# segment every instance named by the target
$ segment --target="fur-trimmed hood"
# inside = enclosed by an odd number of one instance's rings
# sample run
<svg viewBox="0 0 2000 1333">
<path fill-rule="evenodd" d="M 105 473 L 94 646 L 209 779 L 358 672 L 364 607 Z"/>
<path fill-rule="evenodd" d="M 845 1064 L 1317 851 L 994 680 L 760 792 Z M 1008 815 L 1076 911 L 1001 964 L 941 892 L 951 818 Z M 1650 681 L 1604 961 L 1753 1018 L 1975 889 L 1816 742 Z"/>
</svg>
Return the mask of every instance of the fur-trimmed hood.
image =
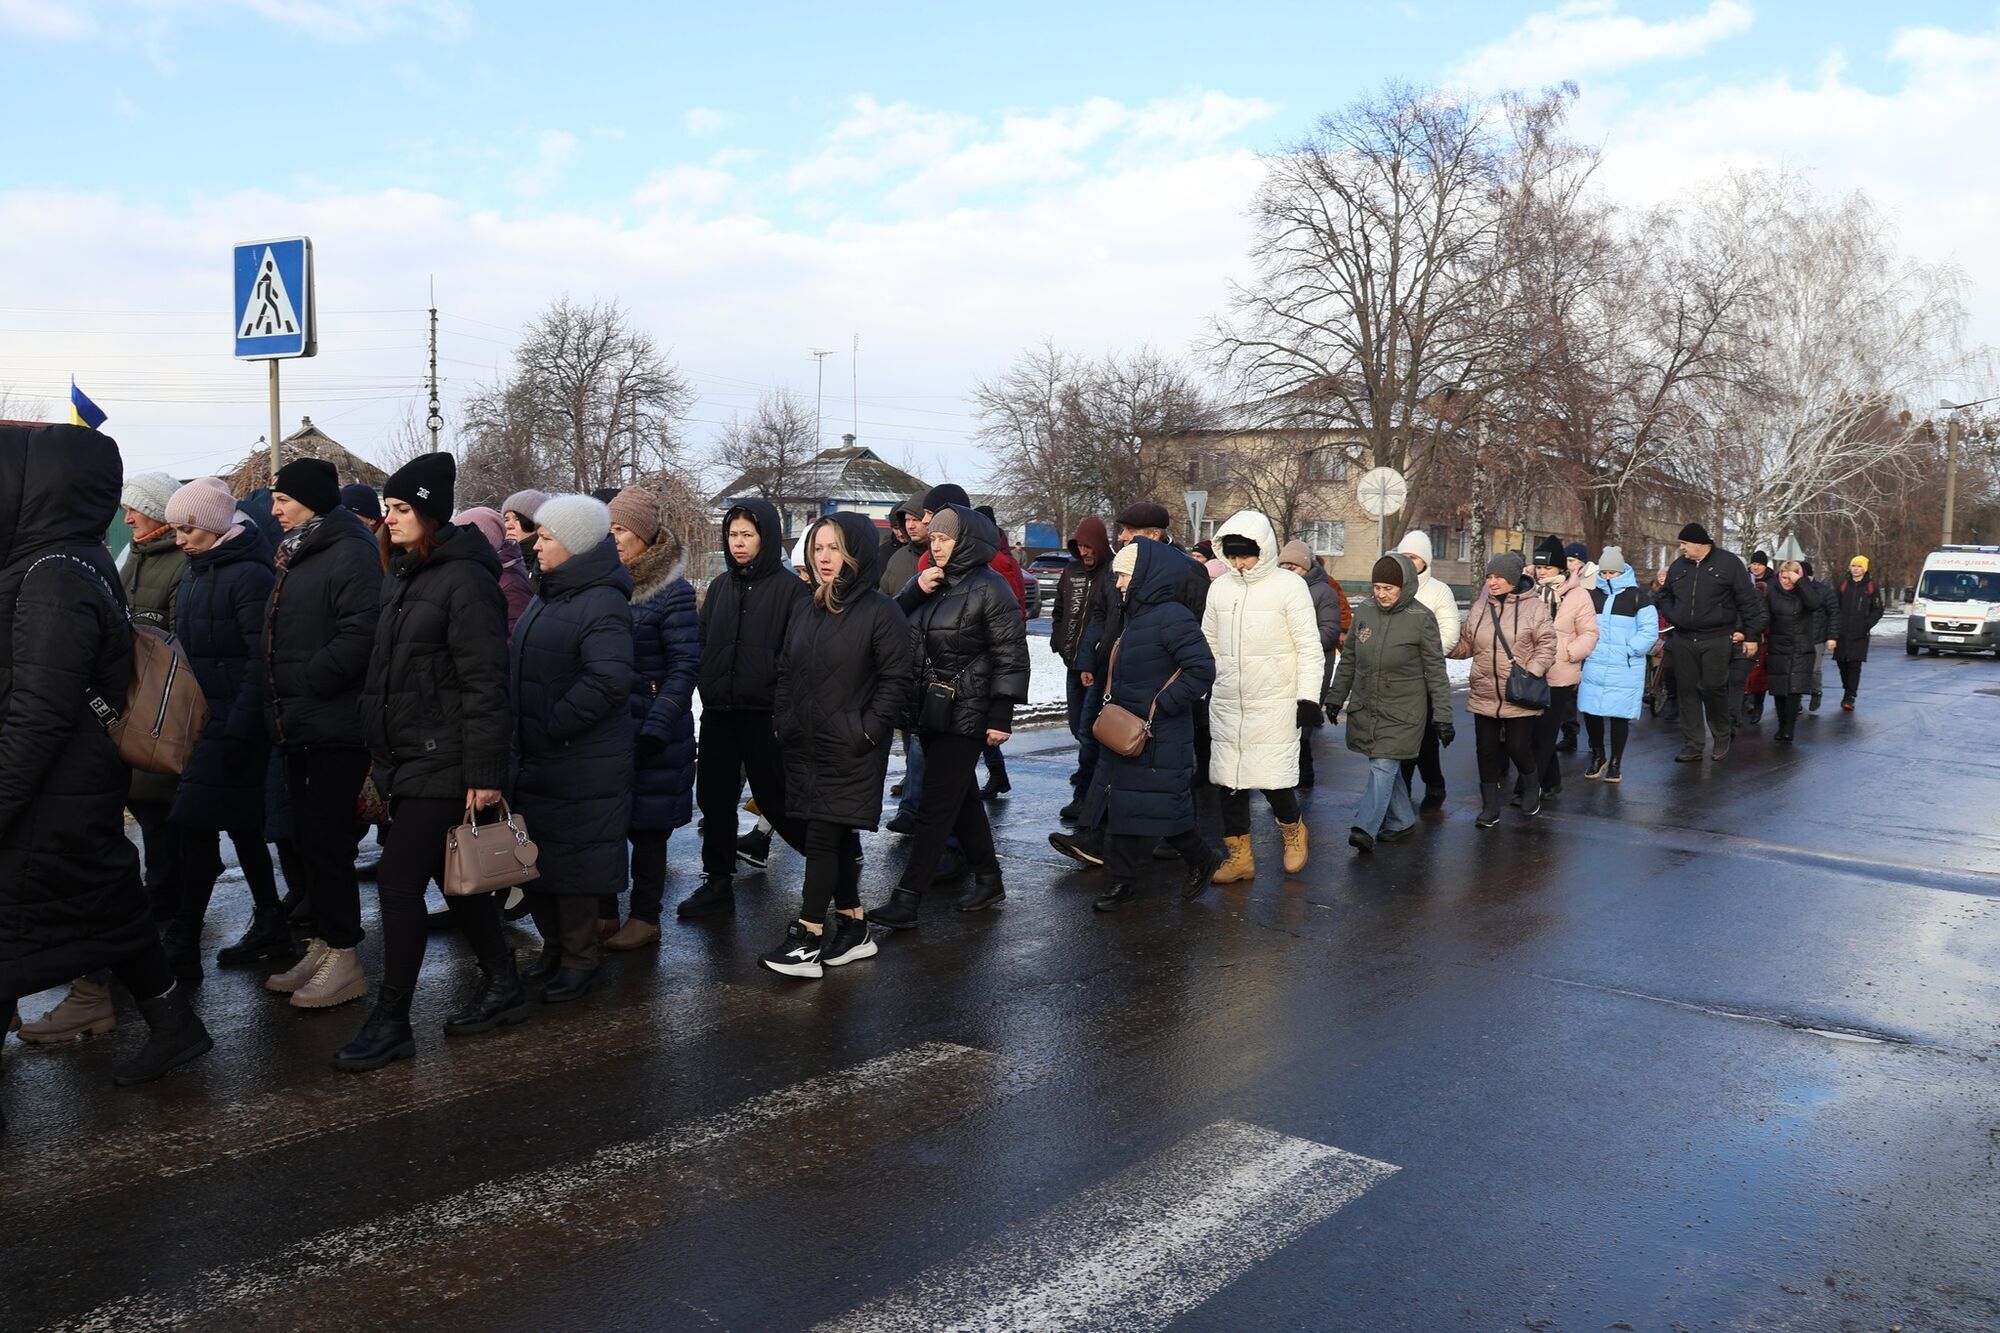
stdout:
<svg viewBox="0 0 2000 1333">
<path fill-rule="evenodd" d="M 630 602 L 635 605 L 649 602 L 662 595 L 683 573 L 683 549 L 680 537 L 669 529 L 663 529 L 659 540 L 627 568 L 634 584 Z"/>
</svg>

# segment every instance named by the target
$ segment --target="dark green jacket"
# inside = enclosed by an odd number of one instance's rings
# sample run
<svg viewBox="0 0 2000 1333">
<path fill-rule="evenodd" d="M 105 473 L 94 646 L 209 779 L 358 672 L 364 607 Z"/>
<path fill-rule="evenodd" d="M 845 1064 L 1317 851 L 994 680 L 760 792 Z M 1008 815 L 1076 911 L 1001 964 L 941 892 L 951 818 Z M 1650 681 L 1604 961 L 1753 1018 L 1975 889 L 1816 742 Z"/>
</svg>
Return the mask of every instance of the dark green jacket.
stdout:
<svg viewBox="0 0 2000 1333">
<path fill-rule="evenodd" d="M 169 528 L 149 540 L 136 543 L 129 549 L 121 575 L 134 622 L 171 634 L 176 631 L 177 596 L 188 557 L 177 547 L 173 530 Z M 178 784 L 176 777 L 134 771 L 129 798 L 135 802 L 167 803 L 173 801 Z"/>
<path fill-rule="evenodd" d="M 1384 610 L 1371 596 L 1355 601 L 1352 625 L 1325 701 L 1329 716 L 1346 707 L 1348 747 L 1371 758 L 1412 759 L 1418 755 L 1428 719 L 1450 719 L 1449 694 L 1443 649 L 1435 616 L 1413 597 L 1419 579 L 1413 563 L 1405 556 L 1395 555 L 1404 572 L 1402 596 L 1394 606 Z"/>
</svg>

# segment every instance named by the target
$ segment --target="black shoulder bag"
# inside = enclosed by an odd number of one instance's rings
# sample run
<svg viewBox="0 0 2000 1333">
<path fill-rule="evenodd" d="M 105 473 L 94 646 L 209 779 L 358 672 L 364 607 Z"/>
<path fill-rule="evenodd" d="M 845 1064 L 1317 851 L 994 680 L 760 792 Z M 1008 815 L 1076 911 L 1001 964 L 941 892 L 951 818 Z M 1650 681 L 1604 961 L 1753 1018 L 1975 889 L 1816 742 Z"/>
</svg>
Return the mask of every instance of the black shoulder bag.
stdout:
<svg viewBox="0 0 2000 1333">
<path fill-rule="evenodd" d="M 1504 701 L 1515 706 L 1539 711 L 1548 709 L 1552 701 L 1551 688 L 1544 677 L 1537 676 L 1523 668 L 1515 658 L 1510 644 L 1501 628 L 1499 607 L 1490 605 L 1495 636 L 1510 660 L 1510 672 L 1504 688 Z"/>
</svg>

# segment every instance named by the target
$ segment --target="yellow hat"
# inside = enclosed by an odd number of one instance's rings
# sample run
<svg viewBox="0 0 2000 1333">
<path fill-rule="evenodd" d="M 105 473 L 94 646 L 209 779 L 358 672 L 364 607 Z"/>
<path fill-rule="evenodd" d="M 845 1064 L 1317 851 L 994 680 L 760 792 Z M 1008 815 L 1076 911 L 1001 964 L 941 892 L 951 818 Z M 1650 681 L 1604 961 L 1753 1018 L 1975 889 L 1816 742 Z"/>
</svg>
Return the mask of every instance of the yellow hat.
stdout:
<svg viewBox="0 0 2000 1333">
<path fill-rule="evenodd" d="M 1865 556 L 1857 554 L 1851 558 L 1850 564 L 1860 564 L 1865 572 L 1870 566 L 1868 558 Z"/>
</svg>

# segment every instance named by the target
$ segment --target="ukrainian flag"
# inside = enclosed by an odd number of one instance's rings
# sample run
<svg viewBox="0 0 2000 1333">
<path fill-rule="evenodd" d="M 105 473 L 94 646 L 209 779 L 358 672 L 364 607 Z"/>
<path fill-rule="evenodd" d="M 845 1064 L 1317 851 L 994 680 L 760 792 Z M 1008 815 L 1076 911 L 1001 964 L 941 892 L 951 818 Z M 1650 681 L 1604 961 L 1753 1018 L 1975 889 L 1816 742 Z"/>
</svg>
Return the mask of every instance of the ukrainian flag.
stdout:
<svg viewBox="0 0 2000 1333">
<path fill-rule="evenodd" d="M 106 419 L 106 413 L 93 402 L 76 384 L 72 378 L 71 395 L 73 423 L 95 430 L 100 428 Z"/>
</svg>

